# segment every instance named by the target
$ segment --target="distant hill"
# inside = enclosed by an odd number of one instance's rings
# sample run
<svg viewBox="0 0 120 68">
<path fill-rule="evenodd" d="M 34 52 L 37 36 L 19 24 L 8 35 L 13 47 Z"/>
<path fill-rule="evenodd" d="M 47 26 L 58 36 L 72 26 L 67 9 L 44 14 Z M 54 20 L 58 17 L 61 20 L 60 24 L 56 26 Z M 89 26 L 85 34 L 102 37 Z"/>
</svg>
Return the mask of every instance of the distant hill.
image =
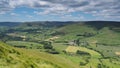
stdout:
<svg viewBox="0 0 120 68">
<path fill-rule="evenodd" d="M 71 24 L 67 24 L 67 25 L 57 29 L 58 31 L 67 32 L 75 31 L 72 33 L 77 32 L 85 32 L 96 31 L 101 29 L 105 27 L 107 27 L 111 30 L 120 32 L 118 31 L 120 31 L 120 22 L 108 21 L 85 21 L 81 22 L 83 21 L 79 22 L 80 21 L 76 22 L 66 22 Z"/>
<path fill-rule="evenodd" d="M 120 22 L 114 21 L 88 21 L 83 23 L 85 23 L 85 24 L 95 28 L 98 29 L 100 29 L 104 27 L 111 27 L 109 28 L 116 27 L 120 27 Z"/>
<path fill-rule="evenodd" d="M 17 26 L 21 24 L 20 22 L 0 22 L 0 27 L 3 26 L 8 27 L 12 27 Z"/>
<path fill-rule="evenodd" d="M 120 27 L 120 22 L 110 21 L 35 21 L 31 22 L 21 22 L 23 23 L 19 22 L 0 22 L 0 26 L 4 26 L 11 27 L 22 25 L 20 26 L 27 26 L 32 27 L 30 26 L 34 27 L 38 27 L 36 26 L 41 27 L 39 26 L 48 27 L 60 27 L 71 24 L 83 23 L 87 25 L 89 25 L 98 29 L 99 29 L 105 26 L 109 26 L 114 27 L 115 26 L 116 27 Z"/>
<path fill-rule="evenodd" d="M 10 27 L 17 26 L 21 24 L 23 26 L 40 26 L 53 27 L 53 26 L 58 27 L 70 24 L 81 23 L 82 23 L 93 26 L 94 27 L 98 28 L 98 29 L 103 27 L 104 26 L 111 26 L 120 27 L 120 22 L 110 21 L 35 21 L 31 22 L 21 22 L 23 23 L 17 22 L 0 22 L 0 26 L 6 26 Z"/>
<path fill-rule="evenodd" d="M 82 23 L 88 25 L 92 27 L 95 27 L 97 29 L 101 29 L 101 28 L 106 26 L 113 27 L 120 27 L 120 22 L 112 21 L 64 21 L 66 22 L 62 21 L 34 21 L 32 22 L 25 22 L 21 25 L 23 26 L 36 27 L 41 27 L 39 26 L 46 27 L 61 27 L 67 25 L 71 24 L 69 25 L 73 24 Z"/>
<path fill-rule="evenodd" d="M 25 22 L 21 25 L 23 26 L 36 27 L 41 27 L 39 26 L 46 27 L 59 27 L 70 24 L 75 23 L 77 22 L 68 21 L 64 22 L 60 21 L 35 21 L 33 22 Z"/>
</svg>

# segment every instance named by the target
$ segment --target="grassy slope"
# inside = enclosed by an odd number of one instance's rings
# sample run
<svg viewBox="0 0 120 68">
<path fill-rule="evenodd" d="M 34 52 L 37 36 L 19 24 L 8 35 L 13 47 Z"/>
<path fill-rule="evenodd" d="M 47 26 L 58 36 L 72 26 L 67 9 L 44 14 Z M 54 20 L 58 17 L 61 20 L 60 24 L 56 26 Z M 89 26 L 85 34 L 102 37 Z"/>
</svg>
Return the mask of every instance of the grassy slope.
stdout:
<svg viewBox="0 0 120 68">
<path fill-rule="evenodd" d="M 78 68 L 78 66 L 70 61 L 66 59 L 59 56 L 56 56 L 45 53 L 33 51 L 24 49 L 17 49 L 9 46 L 1 42 L 0 43 L 0 62 L 1 62 L 0 64 L 0 68 L 17 68 L 15 67 L 20 68 Z"/>
<path fill-rule="evenodd" d="M 67 34 L 60 39 L 63 40 L 70 40 L 78 37 L 75 36 L 78 34 L 84 34 L 84 32 L 89 32 L 96 33 L 96 31 L 92 28 L 90 28 L 86 25 L 82 23 L 78 23 L 80 24 L 74 24 L 68 25 L 58 29 L 56 30 L 58 31 L 66 33 Z"/>
<path fill-rule="evenodd" d="M 101 43 L 114 44 L 120 44 L 119 39 L 120 41 L 120 33 L 112 31 L 111 29 L 110 31 L 108 27 L 106 27 L 102 28 L 99 32 L 99 34 L 93 37 L 89 38 L 87 38 L 87 40 L 91 41 L 89 40 L 94 40 L 95 42 L 95 40 L 99 42 L 97 43 Z"/>
</svg>

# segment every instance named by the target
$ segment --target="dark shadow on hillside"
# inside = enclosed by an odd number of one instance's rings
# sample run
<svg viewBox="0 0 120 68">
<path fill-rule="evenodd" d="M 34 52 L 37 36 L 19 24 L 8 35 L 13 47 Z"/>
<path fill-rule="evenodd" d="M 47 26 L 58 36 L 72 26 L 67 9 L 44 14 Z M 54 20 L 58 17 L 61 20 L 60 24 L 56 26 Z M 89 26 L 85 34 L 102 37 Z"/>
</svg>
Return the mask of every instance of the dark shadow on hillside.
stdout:
<svg viewBox="0 0 120 68">
<path fill-rule="evenodd" d="M 108 21 L 90 21 L 86 22 L 83 22 L 86 24 L 92 27 L 93 27 L 98 30 L 102 29 L 104 27 L 108 27 L 112 30 L 116 31 L 120 31 L 120 22 Z M 114 30 L 115 29 L 117 30 Z"/>
</svg>

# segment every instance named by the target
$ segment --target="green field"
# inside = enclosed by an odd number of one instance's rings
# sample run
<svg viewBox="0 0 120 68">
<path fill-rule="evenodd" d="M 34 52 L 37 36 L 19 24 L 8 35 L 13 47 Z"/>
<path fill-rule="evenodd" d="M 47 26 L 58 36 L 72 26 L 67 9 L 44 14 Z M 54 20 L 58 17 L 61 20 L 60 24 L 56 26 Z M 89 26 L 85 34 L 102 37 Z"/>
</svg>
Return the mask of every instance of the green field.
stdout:
<svg viewBox="0 0 120 68">
<path fill-rule="evenodd" d="M 6 43 L 10 45 L 18 47 L 16 46 L 25 46 L 25 48 L 31 49 L 29 48 L 34 49 L 38 49 L 36 48 L 41 49 L 43 46 L 44 45 L 33 42 L 30 42 L 20 41 L 7 41 Z"/>
</svg>

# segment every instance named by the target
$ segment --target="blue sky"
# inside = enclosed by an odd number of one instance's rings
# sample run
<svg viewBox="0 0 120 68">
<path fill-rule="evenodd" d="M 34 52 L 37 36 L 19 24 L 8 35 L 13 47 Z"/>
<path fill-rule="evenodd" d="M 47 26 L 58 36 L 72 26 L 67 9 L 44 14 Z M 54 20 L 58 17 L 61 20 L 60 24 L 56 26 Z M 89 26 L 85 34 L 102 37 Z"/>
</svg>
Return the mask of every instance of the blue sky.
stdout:
<svg viewBox="0 0 120 68">
<path fill-rule="evenodd" d="M 0 22 L 5 21 L 17 22 L 32 21 L 80 21 L 97 20 L 118 21 L 120 21 L 120 0 L 0 0 Z"/>
</svg>

